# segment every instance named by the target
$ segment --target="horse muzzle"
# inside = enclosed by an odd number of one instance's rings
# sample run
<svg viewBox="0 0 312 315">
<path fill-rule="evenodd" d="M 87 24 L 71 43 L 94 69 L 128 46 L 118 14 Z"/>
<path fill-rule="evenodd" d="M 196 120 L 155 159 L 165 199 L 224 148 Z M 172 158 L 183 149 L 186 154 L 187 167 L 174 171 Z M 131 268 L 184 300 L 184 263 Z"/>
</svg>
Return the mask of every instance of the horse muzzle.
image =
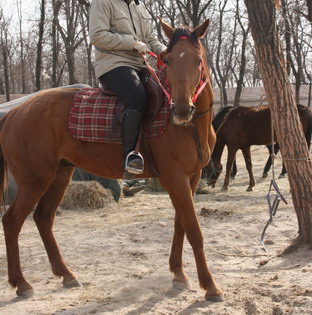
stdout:
<svg viewBox="0 0 312 315">
<path fill-rule="evenodd" d="M 177 106 L 174 104 L 172 104 L 171 107 L 171 114 L 172 122 L 176 125 L 182 125 L 187 123 L 190 122 L 193 117 L 193 115 L 195 112 L 195 106 L 193 105 L 181 106 Z"/>
</svg>

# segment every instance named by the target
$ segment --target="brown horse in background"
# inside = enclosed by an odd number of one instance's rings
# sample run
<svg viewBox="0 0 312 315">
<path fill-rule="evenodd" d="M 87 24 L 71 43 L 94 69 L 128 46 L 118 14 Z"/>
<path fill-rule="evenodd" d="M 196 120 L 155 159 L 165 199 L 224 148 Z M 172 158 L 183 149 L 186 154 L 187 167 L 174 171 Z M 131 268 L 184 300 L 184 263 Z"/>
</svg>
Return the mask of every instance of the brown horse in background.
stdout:
<svg viewBox="0 0 312 315">
<path fill-rule="evenodd" d="M 249 174 L 249 185 L 246 191 L 251 191 L 255 185 L 255 181 L 253 176 L 250 149 L 250 145 L 267 145 L 271 144 L 271 122 L 270 109 L 268 105 L 261 105 L 263 106 L 251 107 L 241 106 L 229 109 L 226 107 L 224 108 L 227 113 L 222 123 L 217 130 L 217 141 L 209 163 L 206 168 L 207 177 L 208 181 L 208 185 L 214 187 L 217 180 L 222 170 L 221 158 L 225 145 L 228 147 L 228 153 L 225 178 L 222 190 L 227 190 L 229 183 L 231 170 L 234 162 L 236 153 L 239 149 L 242 150 L 247 170 Z M 304 105 L 298 104 L 297 107 L 299 115 L 308 146 L 310 149 L 312 126 L 312 113 L 310 109 Z M 270 159 L 266 165 L 266 169 L 271 161 Z M 216 118 L 220 117 L 216 114 Z M 273 140 L 276 142 L 276 138 Z"/>
<path fill-rule="evenodd" d="M 57 89 L 40 92 L 20 106 L 13 109 L 1 120 L 0 142 L 1 150 L 0 164 L 1 168 L 0 175 L 1 190 L 4 190 L 5 169 L 6 163 L 18 186 L 16 197 L 3 218 L 3 223 L 7 252 L 9 284 L 17 288 L 17 296 L 26 297 L 33 295 L 33 289 L 22 273 L 19 256 L 18 237 L 26 217 L 34 210 L 34 219 L 46 249 L 54 274 L 63 278 L 63 285 L 69 287 L 81 285 L 74 274 L 68 268 L 63 260 L 52 230 L 55 213 L 76 166 L 96 175 L 107 178 L 122 178 L 122 146 L 118 144 L 103 144 L 80 141 L 71 137 L 68 131 L 67 122 L 71 104 L 78 89 Z M 170 40 L 164 58 L 167 65 L 167 77 L 172 99 L 171 121 L 163 134 L 148 141 L 148 146 L 159 175 L 159 181 L 168 192 L 176 212 L 174 227 L 174 233 L 169 263 L 174 276 L 172 283 L 187 286 L 188 278 L 183 269 L 182 257 L 183 243 L 185 235 L 193 248 L 200 286 L 206 291 L 205 296 L 207 300 L 222 300 L 222 293 L 215 284 L 206 262 L 203 238 L 195 211 L 193 197 L 203 167 L 207 164 L 215 143 L 215 134 L 211 125 L 212 119 L 213 94 L 210 80 L 194 103 L 192 99 L 202 79 L 209 76 L 205 55 L 199 39 L 206 34 L 209 19 L 193 30 L 183 28 L 173 29 L 167 24 L 161 21 L 165 33 Z M 144 174 L 139 177 L 152 177 L 151 163 L 146 152 L 142 152 L 146 162 Z"/>
</svg>

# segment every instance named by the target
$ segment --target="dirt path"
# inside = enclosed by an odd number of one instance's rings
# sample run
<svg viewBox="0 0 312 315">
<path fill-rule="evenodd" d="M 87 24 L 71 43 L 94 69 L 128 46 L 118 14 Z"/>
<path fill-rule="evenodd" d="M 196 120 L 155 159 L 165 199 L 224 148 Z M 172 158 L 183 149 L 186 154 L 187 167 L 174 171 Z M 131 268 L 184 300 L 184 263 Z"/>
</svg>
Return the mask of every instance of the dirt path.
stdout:
<svg viewBox="0 0 312 315">
<path fill-rule="evenodd" d="M 73 211 L 65 210 L 56 219 L 54 230 L 65 260 L 83 284 L 83 288 L 67 289 L 62 287 L 61 280 L 52 275 L 46 254 L 32 218 L 28 218 L 20 236 L 21 261 L 24 273 L 34 288 L 35 294 L 33 298 L 26 300 L 16 299 L 15 290 L 10 288 L 7 279 L 5 249 L 2 227 L 0 234 L 0 314 L 60 314 L 64 315 L 81 314 L 216 314 L 224 315 L 243 314 L 312 314 L 312 251 L 302 249 L 285 257 L 274 257 L 261 267 L 260 262 L 274 256 L 287 246 L 297 233 L 297 223 L 291 200 L 287 178 L 276 180 L 281 190 L 289 202 L 288 205 L 281 204 L 272 225 L 268 228 L 265 238 L 267 243 L 268 253 L 263 252 L 259 240 L 263 228 L 268 219 L 268 209 L 265 197 L 269 188 L 270 179 L 260 179 L 267 154 L 266 147 L 253 147 L 252 154 L 255 176 L 257 183 L 253 192 L 246 192 L 247 184 L 247 175 L 240 153 L 238 157 L 238 176 L 231 184 L 228 192 L 221 192 L 222 176 L 214 189 L 207 195 L 195 195 L 195 204 L 205 239 L 205 246 L 208 263 L 217 283 L 225 291 L 225 301 L 221 303 L 212 303 L 204 301 L 204 292 L 198 286 L 195 264 L 191 248 L 186 241 L 184 253 L 184 264 L 191 281 L 192 290 L 179 291 L 173 288 L 171 282 L 172 276 L 167 268 L 172 238 L 174 212 L 169 199 L 165 193 L 142 192 L 131 198 L 125 198 L 118 203 L 109 205 L 106 209 Z M 280 171 L 279 164 L 276 171 Z"/>
</svg>

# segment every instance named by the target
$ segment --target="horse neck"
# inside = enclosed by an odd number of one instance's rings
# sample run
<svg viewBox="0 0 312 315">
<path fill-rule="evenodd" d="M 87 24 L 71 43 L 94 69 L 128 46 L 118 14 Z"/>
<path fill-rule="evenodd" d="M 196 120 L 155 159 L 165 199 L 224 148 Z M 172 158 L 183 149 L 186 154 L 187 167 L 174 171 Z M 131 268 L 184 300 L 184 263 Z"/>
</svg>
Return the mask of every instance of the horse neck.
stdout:
<svg viewBox="0 0 312 315">
<path fill-rule="evenodd" d="M 213 120 L 213 126 L 215 131 L 217 132 L 217 131 L 224 121 L 225 119 L 228 115 L 234 108 L 233 106 L 227 106 L 229 107 L 225 107 L 218 112 Z"/>
<path fill-rule="evenodd" d="M 217 135 L 217 138 L 215 146 L 212 154 L 211 157 L 215 163 L 221 164 L 221 158 L 224 150 L 225 144 L 225 143 L 221 137 Z"/>
</svg>

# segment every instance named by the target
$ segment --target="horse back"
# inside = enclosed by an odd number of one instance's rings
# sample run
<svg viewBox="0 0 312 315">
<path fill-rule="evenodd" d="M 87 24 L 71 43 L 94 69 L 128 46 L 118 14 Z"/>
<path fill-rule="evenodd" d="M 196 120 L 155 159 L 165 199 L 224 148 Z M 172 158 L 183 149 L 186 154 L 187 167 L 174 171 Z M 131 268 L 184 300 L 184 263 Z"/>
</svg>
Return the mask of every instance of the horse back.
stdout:
<svg viewBox="0 0 312 315">
<path fill-rule="evenodd" d="M 225 142 L 233 144 L 239 148 L 256 144 L 266 144 L 270 142 L 271 138 L 271 126 L 270 111 L 268 106 L 255 107 L 239 106 L 230 111 L 226 117 L 223 123 L 220 127 L 217 133 L 217 137 L 223 137 Z"/>
</svg>

